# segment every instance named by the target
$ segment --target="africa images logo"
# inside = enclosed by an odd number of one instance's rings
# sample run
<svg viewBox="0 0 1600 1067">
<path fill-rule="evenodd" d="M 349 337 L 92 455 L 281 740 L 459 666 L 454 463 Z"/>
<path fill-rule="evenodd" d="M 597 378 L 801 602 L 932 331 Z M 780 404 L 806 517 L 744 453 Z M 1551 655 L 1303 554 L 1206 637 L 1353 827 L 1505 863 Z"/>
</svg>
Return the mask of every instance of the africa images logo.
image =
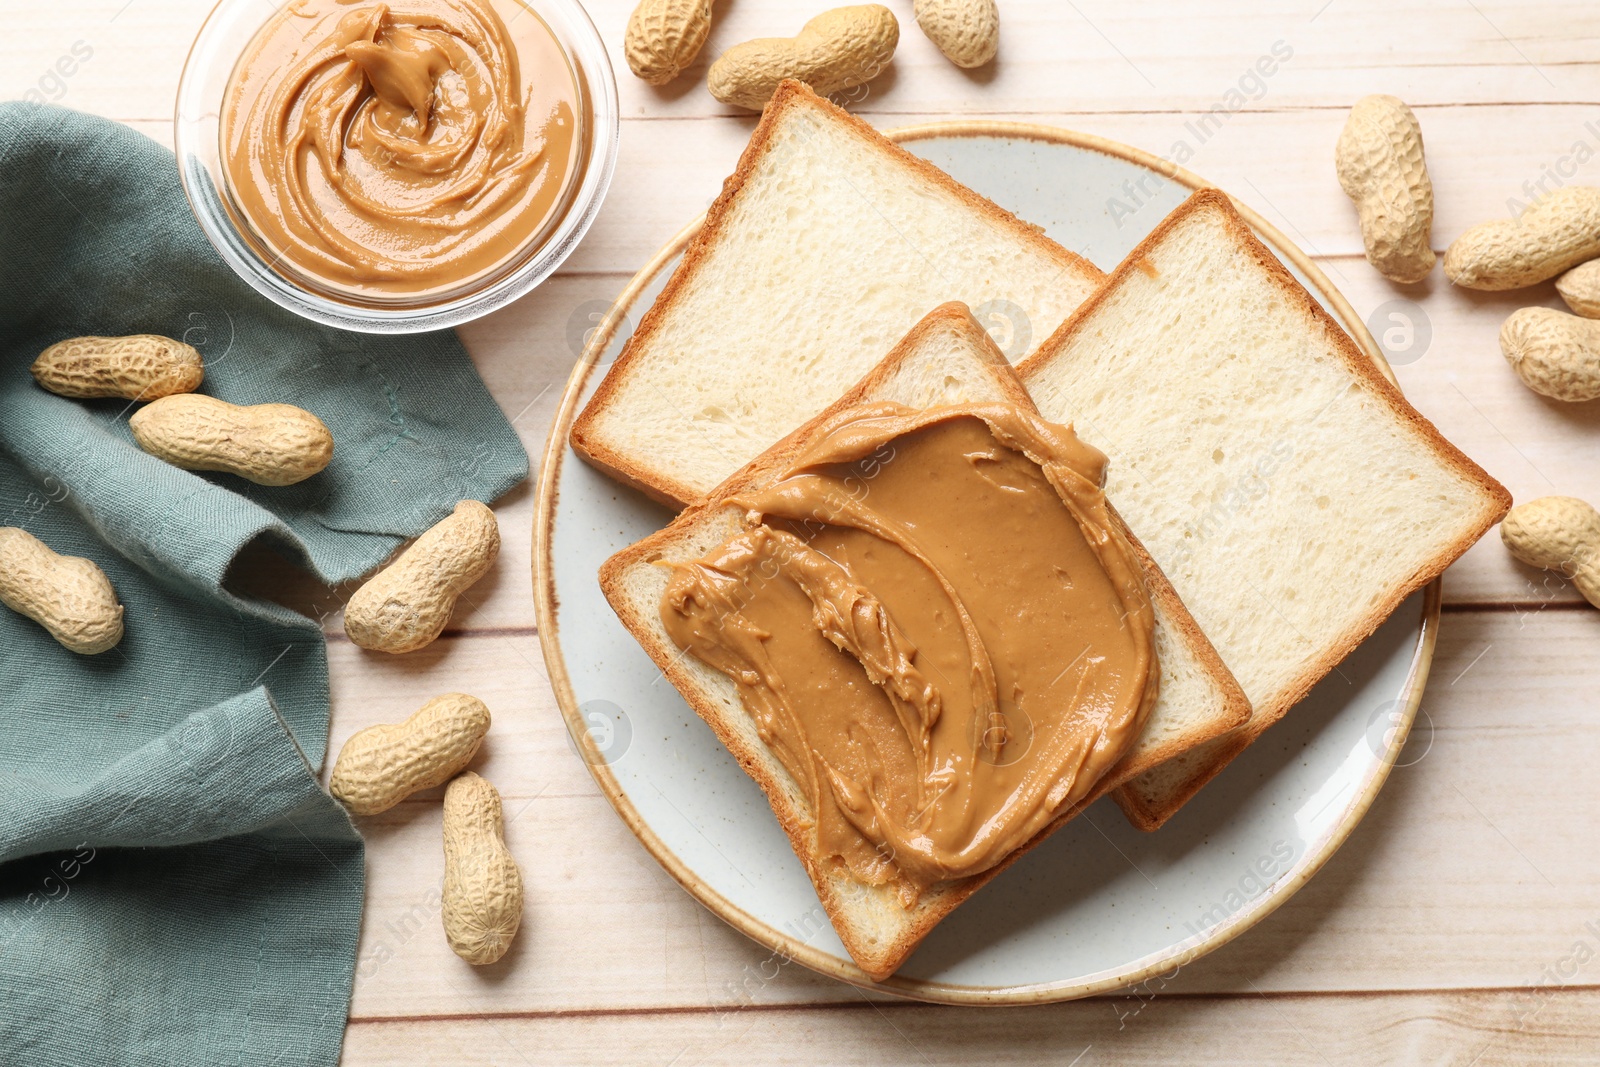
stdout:
<svg viewBox="0 0 1600 1067">
<path fill-rule="evenodd" d="M 1243 110 L 1250 102 L 1262 100 L 1269 91 L 1268 81 L 1295 55 L 1292 46 L 1280 39 L 1240 74 L 1235 83 L 1224 92 L 1219 100 L 1196 118 L 1184 121 L 1184 132 L 1161 158 L 1170 174 L 1194 158 L 1197 149 L 1215 137 L 1236 112 Z M 1165 181 L 1151 170 L 1125 182 L 1120 187 L 1121 196 L 1113 195 L 1106 201 L 1106 211 L 1113 223 L 1120 229 L 1127 218 L 1138 212 L 1164 187 Z"/>
</svg>

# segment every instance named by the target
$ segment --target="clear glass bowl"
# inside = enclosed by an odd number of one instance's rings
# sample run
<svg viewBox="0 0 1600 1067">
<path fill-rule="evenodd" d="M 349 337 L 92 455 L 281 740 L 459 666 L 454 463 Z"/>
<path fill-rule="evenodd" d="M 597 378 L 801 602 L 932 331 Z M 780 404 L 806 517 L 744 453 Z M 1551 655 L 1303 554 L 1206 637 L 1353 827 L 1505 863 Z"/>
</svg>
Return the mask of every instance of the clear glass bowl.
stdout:
<svg viewBox="0 0 1600 1067">
<path fill-rule="evenodd" d="M 619 113 L 615 76 L 599 32 L 577 0 L 518 0 L 544 20 L 569 58 L 580 97 L 575 104 L 586 149 L 583 173 L 559 219 L 506 261 L 511 265 L 471 291 L 432 299 L 335 297 L 311 290 L 272 268 L 260 250 L 230 192 L 222 163 L 221 116 L 226 90 L 237 60 L 279 5 L 258 0 L 221 0 L 211 12 L 192 46 L 180 80 L 175 113 L 175 146 L 182 186 L 201 229 L 229 266 L 262 295 L 303 317 L 340 328 L 371 333 L 407 333 L 446 328 L 476 319 L 514 300 L 540 284 L 570 255 L 594 220 L 612 178 L 618 149 Z"/>
</svg>

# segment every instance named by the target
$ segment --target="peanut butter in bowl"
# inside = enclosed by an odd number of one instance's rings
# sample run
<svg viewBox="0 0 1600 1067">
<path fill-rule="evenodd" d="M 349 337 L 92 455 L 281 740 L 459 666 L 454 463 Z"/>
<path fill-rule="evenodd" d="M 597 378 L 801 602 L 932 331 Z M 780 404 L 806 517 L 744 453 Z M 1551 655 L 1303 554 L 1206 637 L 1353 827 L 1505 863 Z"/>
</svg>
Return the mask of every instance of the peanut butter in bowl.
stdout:
<svg viewBox="0 0 1600 1067">
<path fill-rule="evenodd" d="M 454 290 L 505 265 L 549 224 L 580 168 L 573 75 L 548 27 L 524 7 L 507 22 L 489 0 L 400 0 L 354 4 L 333 0 L 296 0 L 270 20 L 236 67 L 221 125 L 229 189 L 250 226 L 287 272 L 336 291 L 420 296 Z"/>
<path fill-rule="evenodd" d="M 615 88 L 597 36 L 574 0 L 292 0 L 261 21 L 260 8 L 223 0 L 195 44 L 178 101 L 180 168 L 201 226 L 230 263 L 258 289 L 309 317 L 376 330 L 418 329 L 464 321 L 533 287 L 570 252 L 596 212 L 610 175 L 616 140 Z"/>
</svg>

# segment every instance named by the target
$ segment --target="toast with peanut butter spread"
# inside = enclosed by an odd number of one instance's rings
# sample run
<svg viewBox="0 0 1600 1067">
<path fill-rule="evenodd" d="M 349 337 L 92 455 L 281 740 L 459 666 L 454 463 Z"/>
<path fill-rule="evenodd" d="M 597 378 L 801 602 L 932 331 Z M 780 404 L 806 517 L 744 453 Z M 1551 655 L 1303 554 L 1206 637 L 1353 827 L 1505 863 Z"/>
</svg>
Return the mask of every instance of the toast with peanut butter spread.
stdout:
<svg viewBox="0 0 1600 1067">
<path fill-rule="evenodd" d="M 1143 540 L 1251 699 L 1253 713 L 1245 727 L 1134 779 L 1115 795 L 1135 826 L 1158 828 L 1373 631 L 1407 596 L 1433 580 L 1503 516 L 1512 502 L 1506 490 L 1437 432 L 1253 233 L 1221 191 L 1196 192 L 1127 257 L 1101 289 L 1018 370 L 1044 417 L 1071 424 L 1110 456 L 1108 495 Z"/>
<path fill-rule="evenodd" d="M 609 559 L 600 572 L 601 587 L 622 621 L 765 793 L 846 949 L 867 976 L 881 980 L 894 972 L 935 925 L 994 876 L 1089 804 L 1119 784 L 1236 727 L 1249 714 L 1245 696 L 1145 550 L 1107 504 L 1108 537 L 1124 547 L 1141 591 L 1135 596 L 1152 652 L 1150 682 L 1138 707 L 1123 708 L 1130 731 L 1108 755 L 1102 737 L 1074 758 L 1083 774 L 1051 794 L 1052 804 L 1012 820 L 1024 833 L 976 858 L 917 853 L 932 831 L 896 836 L 894 848 L 880 855 L 862 849 L 851 859 L 823 842 L 839 840 L 841 807 L 849 820 L 894 821 L 898 789 L 883 791 L 888 800 L 867 802 L 836 772 L 837 758 L 818 763 L 835 781 L 822 811 L 811 766 L 796 758 L 795 741 L 751 697 L 763 657 L 748 655 L 749 643 L 784 639 L 767 623 L 730 635 L 711 651 L 736 661 L 719 669 L 667 622 L 675 587 L 698 562 L 721 552 L 725 576 L 732 555 L 774 568 L 809 554 L 789 533 L 760 527 L 759 543 L 742 541 L 752 500 L 768 515 L 793 463 L 831 441 L 829 429 L 865 410 L 923 421 L 952 410 L 985 412 L 1000 423 L 1012 418 L 1047 433 L 1010 364 L 964 305 L 952 302 L 928 314 L 851 392 L 746 466 L 660 532 Z M 896 625 L 872 613 L 870 592 L 834 580 L 832 601 L 817 597 L 817 617 L 832 613 L 834 643 L 861 658 L 858 666 L 839 659 L 881 689 L 901 691 L 895 706 L 929 700 L 925 674 L 939 671 L 936 642 L 918 640 L 916 652 L 906 656 Z M 1002 714 L 987 720 L 966 708 L 972 721 L 1004 724 L 973 735 L 973 750 L 996 763 L 1042 753 L 1070 728 L 1053 720 L 1026 737 Z M 1034 578 L 1012 575 L 1013 588 L 1059 583 L 1087 594 L 1090 580 L 1079 559 Z M 1018 492 L 1017 476 L 996 474 L 994 450 L 967 441 L 960 450 L 1008 492 Z M 1069 674 L 1077 661 L 1060 663 L 1036 652 L 1022 657 L 1042 685 Z M 883 862 L 910 871 L 918 860 L 925 874 L 909 892 L 906 882 L 874 871 Z M 725 587 L 696 594 L 704 601 L 758 597 L 757 588 Z M 807 562 L 803 582 L 826 583 L 832 563 L 826 559 Z M 857 727 L 849 712 L 835 710 L 829 729 L 841 736 Z M 1059 712 L 1068 723 L 1092 700 L 1059 699 Z M 916 477 L 943 478 L 943 491 L 952 491 L 952 471 L 918 467 Z M 1099 469 L 1090 460 L 1085 488 L 1099 499 Z M 849 512 L 860 502 L 850 493 L 828 505 Z M 801 599 L 795 630 L 806 629 L 810 610 Z M 1017 592 L 972 608 L 989 614 Z M 924 611 L 899 615 L 902 624 L 927 623 Z M 893 489 L 862 485 L 861 500 Z M 946 688 L 946 716 L 961 714 Z M 912 480 L 912 496 L 925 503 L 920 481 Z M 908 463 L 910 445 L 888 465 Z M 940 880 L 940 871 L 976 871 Z M 1035 536 L 1024 522 L 1020 544 Z M 1103 460 L 1086 434 L 1089 455 Z M 935 805 L 960 792 L 958 782 Z M 913 823 L 921 802 L 911 802 Z M 874 675 L 873 663 L 890 664 Z"/>
</svg>

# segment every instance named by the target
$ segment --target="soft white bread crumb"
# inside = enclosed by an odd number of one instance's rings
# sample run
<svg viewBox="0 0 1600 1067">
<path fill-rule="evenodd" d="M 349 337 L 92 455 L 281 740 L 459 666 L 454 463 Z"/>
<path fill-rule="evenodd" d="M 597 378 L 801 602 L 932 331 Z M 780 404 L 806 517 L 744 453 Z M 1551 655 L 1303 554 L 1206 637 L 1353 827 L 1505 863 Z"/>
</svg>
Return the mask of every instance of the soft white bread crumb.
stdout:
<svg viewBox="0 0 1600 1067">
<path fill-rule="evenodd" d="M 1059 326 L 1104 277 L 1092 266 L 796 83 L 786 83 L 774 98 L 741 161 L 678 269 L 573 427 L 572 444 L 586 458 L 657 497 L 681 504 L 698 497 L 851 388 L 922 317 L 944 301 L 959 300 L 1005 320 L 1020 359 Z"/>
<path fill-rule="evenodd" d="M 1449 443 L 1411 406 L 1246 227 L 1225 196 L 1213 190 L 1195 194 L 1134 251 L 1097 295 L 1019 371 L 1044 416 L 1069 423 L 1110 457 L 1107 494 L 1143 541 L 1252 701 L 1252 721 L 1238 734 L 1135 781 L 1118 796 L 1132 819 L 1147 829 L 1159 824 L 1377 627 L 1410 593 L 1433 579 L 1503 515 L 1511 500 L 1503 488 Z"/>
</svg>

